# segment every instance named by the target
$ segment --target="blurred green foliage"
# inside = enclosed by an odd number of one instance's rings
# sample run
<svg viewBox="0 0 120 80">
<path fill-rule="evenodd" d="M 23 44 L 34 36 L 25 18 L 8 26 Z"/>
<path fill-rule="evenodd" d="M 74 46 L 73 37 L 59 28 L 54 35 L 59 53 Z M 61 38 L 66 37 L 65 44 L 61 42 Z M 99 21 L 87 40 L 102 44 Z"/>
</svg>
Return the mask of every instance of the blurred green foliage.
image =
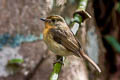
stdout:
<svg viewBox="0 0 120 80">
<path fill-rule="evenodd" d="M 12 59 L 8 61 L 8 64 L 14 64 L 23 63 L 25 61 L 22 59 L 15 58 L 17 59 Z"/>
<path fill-rule="evenodd" d="M 120 44 L 113 36 L 107 35 L 109 36 L 105 36 L 105 38 L 110 45 L 118 52 L 120 53 Z"/>
<path fill-rule="evenodd" d="M 117 6 L 116 9 L 120 14 L 120 1 L 115 5 Z"/>
<path fill-rule="evenodd" d="M 21 59 L 16 58 L 14 59 L 9 60 L 7 65 L 6 66 L 6 70 L 12 74 L 14 74 L 21 70 L 22 69 L 22 65 L 21 65 L 24 61 L 25 60 Z"/>
</svg>

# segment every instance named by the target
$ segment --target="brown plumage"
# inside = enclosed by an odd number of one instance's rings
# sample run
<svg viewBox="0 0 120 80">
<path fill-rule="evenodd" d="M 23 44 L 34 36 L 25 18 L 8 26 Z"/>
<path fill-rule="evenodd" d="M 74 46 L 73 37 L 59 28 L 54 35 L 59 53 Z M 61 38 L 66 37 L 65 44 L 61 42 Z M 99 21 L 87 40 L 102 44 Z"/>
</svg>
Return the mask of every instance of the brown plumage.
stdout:
<svg viewBox="0 0 120 80">
<path fill-rule="evenodd" d="M 43 19 L 41 20 L 45 21 L 45 28 L 43 32 L 44 40 L 46 44 L 47 44 L 49 49 L 58 55 L 63 56 L 74 55 L 78 57 L 82 56 L 83 58 L 87 60 L 100 72 L 101 72 L 100 68 L 98 67 L 96 63 L 87 56 L 84 52 L 81 46 L 79 41 L 75 38 L 72 32 L 67 25 L 65 21 L 61 16 L 55 15 L 56 16 L 52 16 L 45 18 L 47 19 Z"/>
</svg>

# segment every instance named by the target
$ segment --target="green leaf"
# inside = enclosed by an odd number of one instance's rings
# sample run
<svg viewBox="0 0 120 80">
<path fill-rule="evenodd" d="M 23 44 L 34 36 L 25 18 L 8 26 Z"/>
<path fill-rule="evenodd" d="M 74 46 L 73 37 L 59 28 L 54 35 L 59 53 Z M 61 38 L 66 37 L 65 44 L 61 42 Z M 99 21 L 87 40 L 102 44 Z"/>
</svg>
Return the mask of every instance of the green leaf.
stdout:
<svg viewBox="0 0 120 80">
<path fill-rule="evenodd" d="M 120 52 L 120 44 L 113 36 L 107 35 L 109 36 L 105 36 L 105 38 L 110 45 L 118 52 Z"/>
<path fill-rule="evenodd" d="M 22 59 L 12 59 L 8 61 L 8 64 L 12 64 L 19 63 L 23 63 L 25 61 Z"/>
</svg>

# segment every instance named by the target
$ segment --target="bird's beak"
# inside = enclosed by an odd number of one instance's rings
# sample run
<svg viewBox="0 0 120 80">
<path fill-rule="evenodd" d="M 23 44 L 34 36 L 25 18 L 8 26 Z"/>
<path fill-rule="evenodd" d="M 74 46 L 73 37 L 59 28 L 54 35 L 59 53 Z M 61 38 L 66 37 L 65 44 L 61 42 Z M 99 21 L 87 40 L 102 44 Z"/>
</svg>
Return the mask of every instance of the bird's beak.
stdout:
<svg viewBox="0 0 120 80">
<path fill-rule="evenodd" d="M 46 21 L 46 18 L 39 18 L 41 19 L 39 20 Z"/>
</svg>

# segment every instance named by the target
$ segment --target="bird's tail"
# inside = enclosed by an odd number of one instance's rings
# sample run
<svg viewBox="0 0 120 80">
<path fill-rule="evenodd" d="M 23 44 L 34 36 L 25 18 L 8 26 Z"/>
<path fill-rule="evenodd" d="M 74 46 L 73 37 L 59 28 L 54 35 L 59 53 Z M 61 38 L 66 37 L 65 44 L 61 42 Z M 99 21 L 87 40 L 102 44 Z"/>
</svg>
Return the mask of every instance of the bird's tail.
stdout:
<svg viewBox="0 0 120 80">
<path fill-rule="evenodd" d="M 100 74 L 101 70 L 97 64 L 91 59 L 88 57 L 86 53 L 84 53 L 84 52 L 81 48 L 80 53 L 80 55 L 92 64 L 99 72 Z"/>
</svg>

